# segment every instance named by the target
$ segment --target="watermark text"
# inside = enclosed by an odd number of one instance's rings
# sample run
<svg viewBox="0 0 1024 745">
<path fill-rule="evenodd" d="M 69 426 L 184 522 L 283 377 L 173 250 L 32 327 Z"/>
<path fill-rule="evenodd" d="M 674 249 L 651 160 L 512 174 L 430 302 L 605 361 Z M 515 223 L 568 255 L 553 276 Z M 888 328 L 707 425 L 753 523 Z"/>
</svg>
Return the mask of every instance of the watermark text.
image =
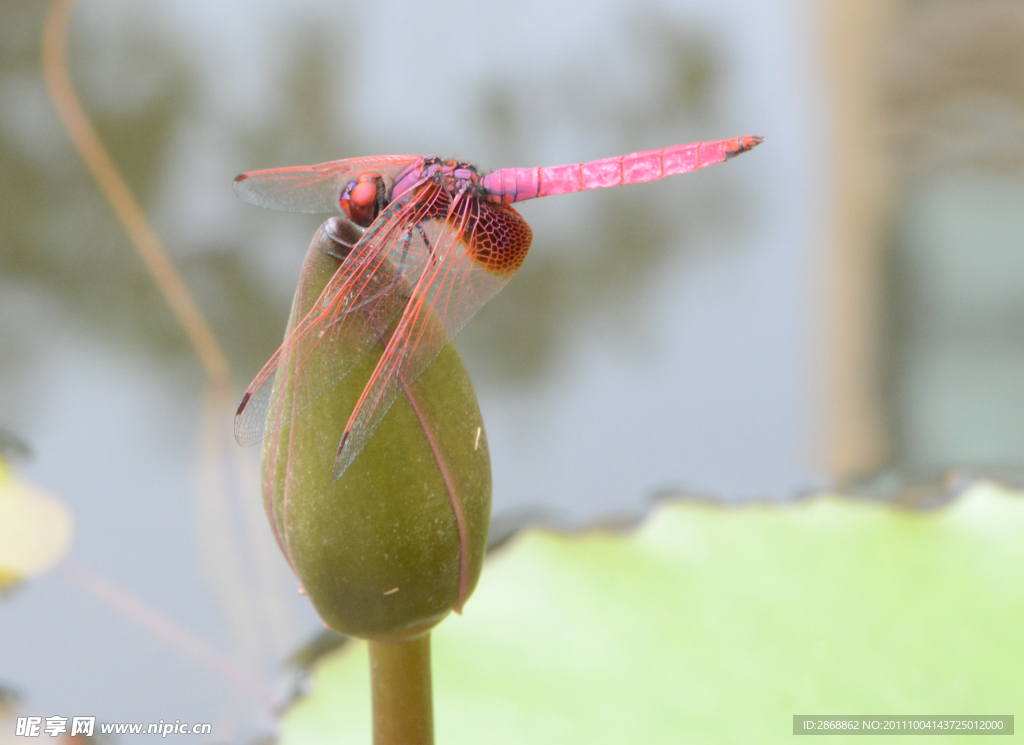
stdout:
<svg viewBox="0 0 1024 745">
<path fill-rule="evenodd" d="M 96 717 L 29 716 L 16 718 L 15 735 L 21 737 L 56 737 L 63 735 L 93 737 L 96 733 L 107 735 L 141 734 L 158 735 L 165 737 L 171 734 L 192 735 L 208 735 L 212 733 L 212 725 L 208 723 L 198 723 L 190 724 L 179 720 L 169 721 L 160 720 L 156 723 L 100 723 L 97 728 Z"/>
</svg>

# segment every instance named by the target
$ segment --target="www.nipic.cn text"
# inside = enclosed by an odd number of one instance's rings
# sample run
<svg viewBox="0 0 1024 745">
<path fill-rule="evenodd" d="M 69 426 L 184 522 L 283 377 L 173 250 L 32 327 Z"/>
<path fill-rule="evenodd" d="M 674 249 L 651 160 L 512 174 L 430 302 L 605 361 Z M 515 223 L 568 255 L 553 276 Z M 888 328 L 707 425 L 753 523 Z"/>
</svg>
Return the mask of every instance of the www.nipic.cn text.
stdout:
<svg viewBox="0 0 1024 745">
<path fill-rule="evenodd" d="M 96 717 L 66 717 L 56 716 L 44 717 L 17 717 L 15 735 L 21 737 L 58 736 L 64 734 L 72 736 L 83 735 L 91 738 L 96 732 Z M 155 734 L 165 737 L 170 734 L 211 734 L 213 726 L 209 723 L 188 724 L 177 720 L 173 722 L 161 720 L 157 723 L 100 723 L 99 734 Z"/>
</svg>

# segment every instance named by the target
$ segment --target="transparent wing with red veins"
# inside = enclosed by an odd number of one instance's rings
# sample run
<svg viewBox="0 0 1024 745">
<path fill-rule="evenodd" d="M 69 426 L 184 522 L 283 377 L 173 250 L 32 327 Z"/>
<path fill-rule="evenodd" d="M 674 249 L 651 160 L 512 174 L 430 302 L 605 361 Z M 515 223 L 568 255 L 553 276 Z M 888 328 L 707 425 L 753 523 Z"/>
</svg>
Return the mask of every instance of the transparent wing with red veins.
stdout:
<svg viewBox="0 0 1024 745">
<path fill-rule="evenodd" d="M 423 274 L 427 251 L 413 238 L 419 234 L 415 227 L 437 208 L 429 192 L 404 195 L 390 204 L 364 234 L 327 285 L 310 311 L 298 322 L 246 391 L 235 418 L 235 437 L 241 445 L 255 444 L 310 406 L 335 385 L 377 344 L 382 343 L 383 335 L 398 319 L 407 305 L 412 288 Z M 277 385 L 280 371 L 287 371 L 295 385 Z"/>
<path fill-rule="evenodd" d="M 452 205 L 446 217 L 429 221 L 421 226 L 425 234 L 421 244 L 427 244 L 427 256 L 417 256 L 417 264 L 423 267 L 404 312 L 350 417 L 335 460 L 333 478 L 340 478 L 368 442 L 394 402 L 486 302 L 502 288 L 521 263 L 529 247 L 532 234 L 528 225 L 512 208 L 487 203 L 461 196 Z M 392 244 L 392 262 L 401 262 Z"/>
<path fill-rule="evenodd" d="M 340 212 L 339 201 L 342 191 L 348 183 L 355 180 L 363 173 L 377 172 L 393 180 L 407 167 L 417 160 L 419 156 L 403 155 L 355 158 L 333 161 L 315 165 L 278 168 L 244 173 L 235 178 L 234 186 L 239 197 L 245 202 L 267 208 L 294 212 L 321 213 Z"/>
</svg>

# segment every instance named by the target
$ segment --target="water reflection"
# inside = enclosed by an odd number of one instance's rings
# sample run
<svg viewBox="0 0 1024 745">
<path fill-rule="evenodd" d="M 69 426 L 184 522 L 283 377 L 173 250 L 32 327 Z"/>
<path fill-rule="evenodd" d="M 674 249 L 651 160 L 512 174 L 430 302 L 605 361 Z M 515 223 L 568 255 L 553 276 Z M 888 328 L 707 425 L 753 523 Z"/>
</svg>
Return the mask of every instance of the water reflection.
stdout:
<svg viewBox="0 0 1024 745">
<path fill-rule="evenodd" d="M 930 6 L 908 5 L 901 15 L 890 47 L 887 112 L 897 148 L 894 161 L 904 181 L 895 207 L 888 274 L 887 384 L 895 468 L 918 477 L 937 474 L 953 464 L 1020 483 L 1024 474 L 1024 330 L 1021 239 L 1024 233 L 1019 207 L 1024 188 L 1021 178 L 1024 97 L 1021 93 L 1021 41 L 1024 37 L 1024 10 L 1016 3 L 990 2 L 971 8 L 948 2 Z"/>
<path fill-rule="evenodd" d="M 564 352 L 581 327 L 580 318 L 598 314 L 611 334 L 628 341 L 643 319 L 635 299 L 666 259 L 685 250 L 677 232 L 680 225 L 705 218 L 689 212 L 684 218 L 669 206 L 669 199 L 679 195 L 672 184 L 666 191 L 617 189 L 601 196 L 601 209 L 588 211 L 583 219 L 562 218 L 560 226 L 544 220 L 535 231 L 536 250 L 514 279 L 463 333 L 462 341 L 478 369 L 498 385 L 524 385 L 540 383 L 558 362 L 567 363 Z M 632 18 L 627 35 L 636 68 L 644 71 L 642 90 L 632 92 L 636 101 L 610 109 L 595 105 L 602 98 L 596 89 L 603 83 L 575 69 L 538 79 L 520 79 L 508 83 L 488 82 L 481 91 L 478 115 L 493 155 L 503 163 L 526 163 L 530 157 L 530 145 L 544 129 L 566 128 L 585 137 L 600 137 L 617 132 L 621 141 L 654 143 L 685 121 L 692 125 L 707 117 L 715 76 L 715 57 L 706 41 L 655 12 L 654 17 Z M 529 110 L 528 99 L 559 101 L 543 111 L 548 121 L 523 120 L 518 113 Z M 725 194 L 724 200 L 735 199 L 735 194 Z"/>
</svg>

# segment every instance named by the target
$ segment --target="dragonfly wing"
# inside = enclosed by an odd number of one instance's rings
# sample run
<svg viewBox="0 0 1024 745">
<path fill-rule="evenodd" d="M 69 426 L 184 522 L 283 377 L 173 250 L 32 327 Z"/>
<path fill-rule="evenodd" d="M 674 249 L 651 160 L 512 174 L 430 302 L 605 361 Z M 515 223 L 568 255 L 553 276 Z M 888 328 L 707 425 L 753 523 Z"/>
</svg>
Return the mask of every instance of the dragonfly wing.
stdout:
<svg viewBox="0 0 1024 745">
<path fill-rule="evenodd" d="M 376 172 L 393 180 L 407 167 L 417 160 L 419 156 L 397 155 L 357 158 L 333 161 L 315 165 L 280 168 L 248 172 L 240 175 L 234 180 L 234 188 L 241 199 L 248 203 L 267 208 L 294 212 L 323 213 L 340 212 L 339 199 L 346 185 L 365 173 Z"/>
<path fill-rule="evenodd" d="M 382 344 L 382 334 L 394 325 L 407 305 L 414 282 L 409 279 L 422 274 L 422 266 L 417 265 L 415 258 L 421 251 L 398 251 L 405 258 L 402 265 L 393 263 L 389 246 L 414 231 L 411 226 L 424 218 L 426 208 L 410 196 L 389 205 L 365 233 L 346 258 L 307 314 L 296 322 L 284 342 L 263 368 L 246 391 L 235 418 L 235 437 L 242 446 L 254 444 L 312 405 L 343 378 L 375 345 Z M 295 382 L 290 386 L 281 378 L 282 370 Z"/>
<path fill-rule="evenodd" d="M 407 389 L 478 310 L 508 282 L 512 272 L 497 272 L 481 263 L 473 246 L 473 225 L 487 224 L 486 217 L 494 212 L 522 224 L 528 248 L 530 232 L 525 222 L 511 208 L 500 207 L 469 198 L 458 199 L 445 219 L 434 219 L 416 226 L 419 236 L 410 247 L 400 243 L 391 245 L 391 262 L 400 267 L 404 261 L 421 268 L 407 305 L 377 365 L 351 415 L 336 456 L 333 472 L 334 479 L 339 479 L 369 441 L 393 403 Z"/>
</svg>

